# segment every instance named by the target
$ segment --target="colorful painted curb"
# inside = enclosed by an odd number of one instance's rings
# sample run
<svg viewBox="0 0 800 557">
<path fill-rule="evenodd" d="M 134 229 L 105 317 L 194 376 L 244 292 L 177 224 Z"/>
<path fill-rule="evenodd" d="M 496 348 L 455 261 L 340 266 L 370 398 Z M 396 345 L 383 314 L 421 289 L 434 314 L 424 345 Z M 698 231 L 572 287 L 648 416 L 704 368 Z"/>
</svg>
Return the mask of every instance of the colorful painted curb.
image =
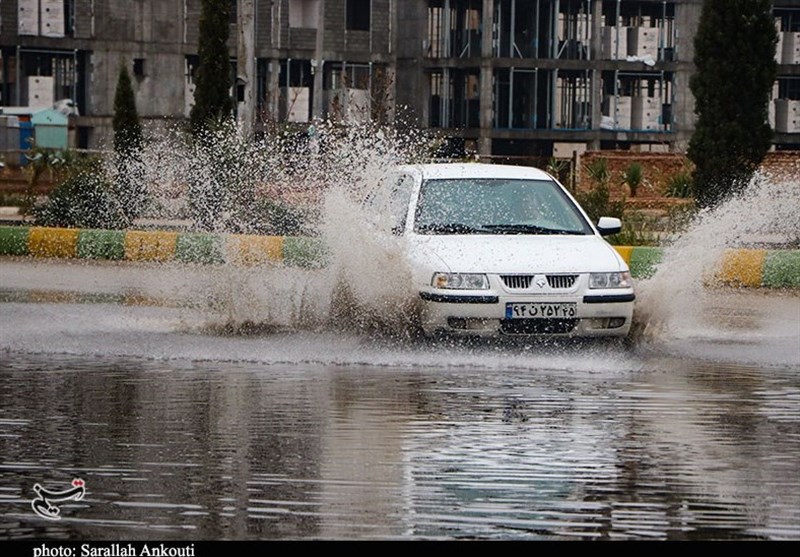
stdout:
<svg viewBox="0 0 800 557">
<path fill-rule="evenodd" d="M 729 249 L 725 251 L 715 270 L 714 278 L 718 283 L 735 286 L 783 288 L 800 288 L 800 250 Z M 638 278 L 648 278 L 653 275 L 663 256 L 662 248 L 644 247 L 614 246 L 629 265 L 633 277 Z"/>
<path fill-rule="evenodd" d="M 0 255 L 139 261 L 179 261 L 184 263 L 253 265 L 279 262 L 289 265 L 309 268 L 325 266 L 327 250 L 318 238 L 241 235 L 223 235 L 153 231 L 118 231 L 32 227 L 0 226 Z M 777 250 L 735 249 L 724 253 L 715 277 L 720 283 L 740 286 L 791 288 L 800 288 L 800 250 Z M 663 255 L 662 248 L 646 247 L 616 246 L 617 250 L 629 265 L 634 278 L 647 278 L 653 275 Z"/>
<path fill-rule="evenodd" d="M 186 263 L 254 265 L 272 262 L 283 262 L 290 265 L 310 268 L 324 265 L 326 252 L 320 240 L 314 238 L 241 235 L 223 235 L 153 231 L 120 231 L 32 227 L 0 226 L 0 255 L 139 261 L 151 262 L 178 261 Z"/>
</svg>

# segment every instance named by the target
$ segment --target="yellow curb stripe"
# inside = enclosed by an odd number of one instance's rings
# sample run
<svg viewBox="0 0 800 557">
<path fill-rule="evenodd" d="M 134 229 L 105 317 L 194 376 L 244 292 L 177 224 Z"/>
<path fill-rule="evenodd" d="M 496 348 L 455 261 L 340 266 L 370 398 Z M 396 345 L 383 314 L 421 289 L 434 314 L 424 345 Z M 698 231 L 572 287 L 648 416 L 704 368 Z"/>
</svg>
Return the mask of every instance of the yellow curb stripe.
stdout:
<svg viewBox="0 0 800 557">
<path fill-rule="evenodd" d="M 631 246 L 613 246 L 618 253 L 624 260 L 629 266 L 631 261 L 631 256 L 634 248 Z"/>
<path fill-rule="evenodd" d="M 74 258 L 77 256 L 77 246 L 79 229 L 32 227 L 28 237 L 28 247 L 30 255 L 37 257 Z"/>
<path fill-rule="evenodd" d="M 138 231 L 129 231 L 125 233 L 124 246 L 125 259 L 135 261 L 169 261 L 174 257 L 178 233 L 172 232 Z"/>
<path fill-rule="evenodd" d="M 727 250 L 722 257 L 721 267 L 717 278 L 723 283 L 739 286 L 747 286 L 756 287 L 761 286 L 763 273 L 763 267 L 766 256 L 766 250 L 748 249 L 737 249 L 733 250 Z"/>
<path fill-rule="evenodd" d="M 260 236 L 238 235 L 229 235 L 227 243 L 227 260 L 239 265 L 256 265 L 271 262 L 279 262 L 283 260 L 283 251 L 284 237 L 280 236 Z"/>
</svg>

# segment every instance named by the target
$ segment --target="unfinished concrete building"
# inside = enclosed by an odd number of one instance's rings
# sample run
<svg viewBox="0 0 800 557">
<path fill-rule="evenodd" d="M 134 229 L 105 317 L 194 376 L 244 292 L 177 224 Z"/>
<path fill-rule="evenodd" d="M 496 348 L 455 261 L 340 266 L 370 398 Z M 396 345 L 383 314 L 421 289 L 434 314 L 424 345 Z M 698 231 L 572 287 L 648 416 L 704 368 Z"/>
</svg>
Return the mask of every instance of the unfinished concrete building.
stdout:
<svg viewBox="0 0 800 557">
<path fill-rule="evenodd" d="M 456 152 L 468 151 L 497 156 L 570 156 L 585 149 L 628 148 L 647 150 L 684 150 L 694 128 L 693 100 L 688 84 L 693 68 L 693 39 L 703 0 L 231 0 L 230 57 L 239 120 L 256 130 L 273 122 L 294 124 L 301 129 L 316 118 L 332 117 L 346 122 L 370 118 L 388 121 L 399 113 L 450 138 Z M 93 148 L 108 145 L 119 64 L 127 64 L 133 74 L 139 114 L 154 127 L 186 118 L 193 102 L 200 0 L 0 0 L 0 106 L 48 106 L 60 100 L 73 100 L 79 115 L 70 118 L 71 142 L 76 147 Z M 800 0 L 775 0 L 773 13 L 780 40 L 776 54 L 780 69 L 769 108 L 777 148 L 800 148 Z"/>
<path fill-rule="evenodd" d="M 114 94 L 120 65 L 127 64 L 133 76 L 139 115 L 153 127 L 187 117 L 193 101 L 198 44 L 199 0 L 1 0 L 0 5 L 0 106 L 48 106 L 61 99 L 72 99 L 79 115 L 71 119 L 72 144 L 85 149 L 109 145 Z M 347 121 L 369 118 L 391 119 L 393 107 L 393 24 L 392 0 L 231 0 L 230 37 L 231 72 L 235 83 L 232 93 L 238 100 L 239 116 L 256 127 L 275 121 L 308 122 L 314 118 L 331 116 Z"/>
<path fill-rule="evenodd" d="M 408 86 L 398 90 L 398 103 L 412 106 L 420 120 L 481 155 L 522 156 L 567 156 L 578 150 L 605 148 L 630 148 L 646 150 L 684 150 L 693 131 L 694 105 L 688 82 L 693 70 L 693 40 L 703 0 L 409 0 L 402 8 L 407 23 L 399 27 L 397 62 L 398 81 Z M 776 56 L 780 65 L 769 113 L 777 131 L 776 146 L 783 148 L 800 146 L 796 121 L 800 67 L 797 63 L 800 1 L 775 1 L 774 16 L 781 41 Z"/>
</svg>

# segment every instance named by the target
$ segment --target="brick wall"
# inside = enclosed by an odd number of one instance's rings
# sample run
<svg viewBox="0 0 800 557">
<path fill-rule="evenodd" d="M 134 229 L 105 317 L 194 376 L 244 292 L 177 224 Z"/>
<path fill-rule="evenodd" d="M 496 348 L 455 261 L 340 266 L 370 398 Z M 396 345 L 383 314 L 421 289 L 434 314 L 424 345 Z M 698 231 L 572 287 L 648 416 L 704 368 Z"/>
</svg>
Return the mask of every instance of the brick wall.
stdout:
<svg viewBox="0 0 800 557">
<path fill-rule="evenodd" d="M 664 197 L 669 179 L 678 172 L 692 169 L 692 164 L 684 154 L 674 153 L 648 153 L 625 151 L 592 151 L 584 154 L 580 160 L 580 169 L 577 184 L 579 190 L 589 190 L 594 184 L 586 172 L 586 167 L 593 159 L 606 158 L 611 177 L 610 184 L 611 195 L 616 197 L 631 196 L 628 187 L 624 185 L 623 173 L 633 162 L 637 162 L 643 166 L 643 183 L 637 191 L 637 198 L 648 199 Z M 800 151 L 775 151 L 767 154 L 762 165 L 762 171 L 778 179 L 790 179 L 800 186 L 797 178 L 800 174 Z"/>
<path fill-rule="evenodd" d="M 666 189 L 669 178 L 682 170 L 690 168 L 690 162 L 683 154 L 671 153 L 648 153 L 625 151 L 592 151 L 584 154 L 580 160 L 580 171 L 578 177 L 578 189 L 583 190 L 591 189 L 594 184 L 586 171 L 586 167 L 594 160 L 601 158 L 606 159 L 611 177 L 609 186 L 612 196 L 629 196 L 629 188 L 624 184 L 623 173 L 635 161 L 643 167 L 643 182 L 638 189 L 636 198 L 651 198 L 662 197 Z"/>
<path fill-rule="evenodd" d="M 331 50 L 340 52 L 345 49 L 345 0 L 326 0 L 325 5 L 325 35 L 324 39 L 325 45 L 325 50 Z"/>
</svg>

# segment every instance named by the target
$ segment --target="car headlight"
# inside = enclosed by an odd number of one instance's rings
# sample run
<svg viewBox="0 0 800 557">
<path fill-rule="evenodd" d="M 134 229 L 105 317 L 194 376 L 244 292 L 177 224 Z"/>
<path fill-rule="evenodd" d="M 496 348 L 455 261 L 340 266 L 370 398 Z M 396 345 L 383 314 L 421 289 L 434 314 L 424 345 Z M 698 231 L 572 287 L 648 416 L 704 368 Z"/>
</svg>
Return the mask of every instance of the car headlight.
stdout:
<svg viewBox="0 0 800 557">
<path fill-rule="evenodd" d="M 479 290 L 484 290 L 489 289 L 489 283 L 488 278 L 485 274 L 471 273 L 448 273 L 438 272 L 433 275 L 431 283 L 433 287 L 441 289 Z"/>
<path fill-rule="evenodd" d="M 589 289 L 596 289 L 631 288 L 631 281 L 630 272 L 624 272 L 596 273 L 590 273 L 589 280 Z"/>
</svg>

